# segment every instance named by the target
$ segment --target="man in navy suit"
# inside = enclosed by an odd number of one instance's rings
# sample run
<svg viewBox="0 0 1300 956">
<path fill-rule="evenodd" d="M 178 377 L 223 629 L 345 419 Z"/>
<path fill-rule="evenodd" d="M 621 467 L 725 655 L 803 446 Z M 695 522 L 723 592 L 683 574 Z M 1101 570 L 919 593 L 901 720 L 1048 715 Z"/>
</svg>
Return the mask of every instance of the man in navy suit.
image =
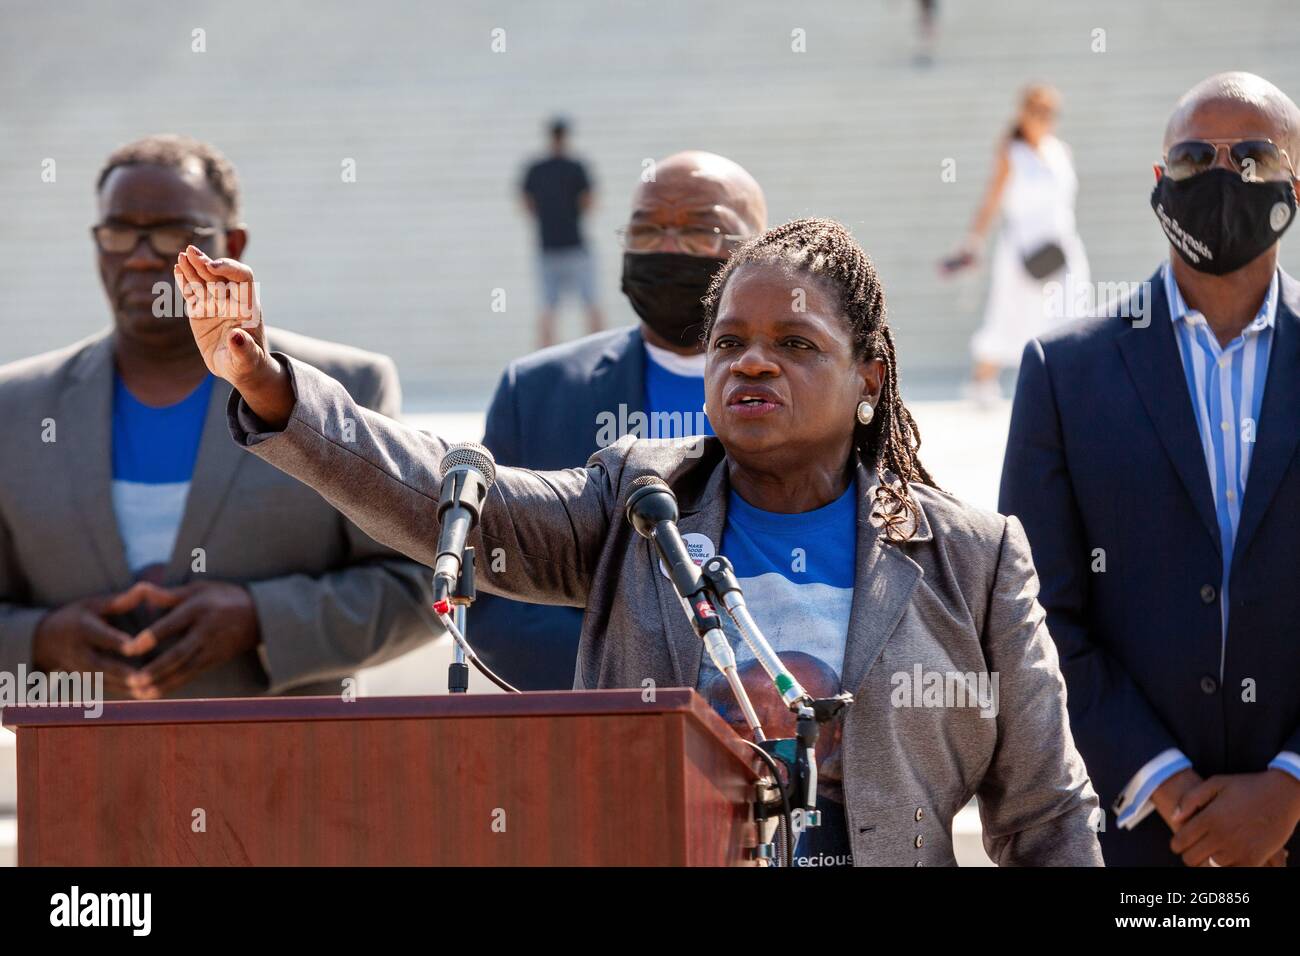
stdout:
<svg viewBox="0 0 1300 956">
<path fill-rule="evenodd" d="M 1002 479 L 1001 510 L 1021 518 L 1031 543 L 1051 633 L 1057 642 L 1067 683 L 1072 730 L 1102 800 L 1114 813 L 1100 838 L 1109 865 L 1282 865 L 1300 849 L 1300 597 L 1295 560 L 1300 535 L 1300 284 L 1278 268 L 1278 240 L 1295 216 L 1300 113 L 1287 95 L 1256 75 L 1232 72 L 1205 79 L 1179 101 L 1168 123 L 1150 204 L 1170 243 L 1170 258 L 1115 315 L 1075 323 L 1029 344 L 1023 358 Z"/>
<path fill-rule="evenodd" d="M 581 467 L 594 452 L 628 433 L 661 438 L 682 438 L 712 433 L 704 414 L 703 297 L 715 273 L 738 243 L 766 228 L 766 203 L 762 190 L 750 174 L 733 161 L 709 152 L 687 151 L 659 160 L 634 191 L 630 220 L 621 233 L 624 250 L 622 289 L 640 320 L 639 324 L 596 334 L 512 361 L 504 372 L 488 412 L 484 442 L 500 464 L 541 469 Z M 470 617 L 468 638 L 486 663 L 521 689 L 569 689 L 573 684 L 582 609 L 525 604 L 480 594 Z"/>
</svg>

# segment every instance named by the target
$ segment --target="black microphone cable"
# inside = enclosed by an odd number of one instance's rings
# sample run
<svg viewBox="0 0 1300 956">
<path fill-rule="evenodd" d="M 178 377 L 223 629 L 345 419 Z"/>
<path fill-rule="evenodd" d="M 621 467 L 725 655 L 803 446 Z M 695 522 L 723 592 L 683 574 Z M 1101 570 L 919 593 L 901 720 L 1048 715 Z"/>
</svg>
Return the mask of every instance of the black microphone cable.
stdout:
<svg viewBox="0 0 1300 956">
<path fill-rule="evenodd" d="M 774 756 L 755 743 L 742 737 L 741 741 L 753 749 L 768 767 L 781 798 L 782 809 L 779 819 L 779 831 L 785 859 L 782 865 L 790 868 L 794 867 L 793 824 L 788 788 L 782 781 L 778 763 Z"/>
<path fill-rule="evenodd" d="M 465 658 L 485 677 L 504 691 L 511 693 L 520 693 L 521 691 L 499 676 L 479 658 L 455 624 L 451 616 L 450 602 L 443 599 L 434 603 L 433 610 L 449 633 L 465 654 Z"/>
</svg>

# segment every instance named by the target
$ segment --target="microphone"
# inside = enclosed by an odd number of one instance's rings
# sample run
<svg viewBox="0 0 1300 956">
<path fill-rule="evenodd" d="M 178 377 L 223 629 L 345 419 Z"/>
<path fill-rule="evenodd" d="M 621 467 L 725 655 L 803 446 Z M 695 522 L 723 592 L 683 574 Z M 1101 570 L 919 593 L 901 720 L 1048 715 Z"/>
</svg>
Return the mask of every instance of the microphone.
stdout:
<svg viewBox="0 0 1300 956">
<path fill-rule="evenodd" d="M 451 446 L 442 459 L 440 471 L 442 482 L 438 510 L 441 529 L 434 569 L 435 600 L 445 600 L 453 592 L 460 574 L 467 538 L 479 520 L 483 503 L 495 477 L 495 462 L 489 450 L 478 443 L 466 442 Z"/>
<path fill-rule="evenodd" d="M 669 577 L 686 610 L 694 630 L 703 641 L 716 668 L 723 674 L 739 704 L 747 725 L 758 743 L 765 739 L 760 723 L 738 674 L 734 652 L 721 627 L 717 610 L 709 594 L 710 586 L 689 554 L 676 524 L 679 513 L 675 496 L 665 481 L 653 474 L 635 479 L 625 509 L 627 520 L 639 534 L 652 542 L 669 573 Z"/>
<path fill-rule="evenodd" d="M 636 479 L 626 505 L 627 518 L 638 534 L 652 541 L 669 572 L 669 576 L 679 596 L 688 602 L 706 587 L 699 569 L 691 557 L 676 526 L 679 514 L 675 495 L 662 479 L 653 475 L 647 475 Z"/>
</svg>

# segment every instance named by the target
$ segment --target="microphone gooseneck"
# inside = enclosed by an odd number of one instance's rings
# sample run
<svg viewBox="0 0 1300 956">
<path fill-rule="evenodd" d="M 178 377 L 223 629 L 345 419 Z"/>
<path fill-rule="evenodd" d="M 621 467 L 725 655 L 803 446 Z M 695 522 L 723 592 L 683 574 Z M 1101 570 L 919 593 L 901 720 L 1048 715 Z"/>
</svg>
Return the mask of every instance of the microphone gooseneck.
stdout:
<svg viewBox="0 0 1300 956">
<path fill-rule="evenodd" d="M 732 563 L 724 555 L 717 555 L 705 561 L 702 572 L 755 657 L 771 679 L 786 706 L 796 713 L 801 703 L 811 703 L 812 698 L 784 664 L 768 642 L 750 613 Z"/>
</svg>

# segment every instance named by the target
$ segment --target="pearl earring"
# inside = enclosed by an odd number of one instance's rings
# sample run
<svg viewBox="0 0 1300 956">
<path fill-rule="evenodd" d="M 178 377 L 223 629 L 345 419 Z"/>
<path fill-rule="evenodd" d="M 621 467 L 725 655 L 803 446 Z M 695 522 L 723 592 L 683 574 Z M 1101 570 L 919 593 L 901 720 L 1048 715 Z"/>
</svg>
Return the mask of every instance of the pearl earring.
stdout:
<svg viewBox="0 0 1300 956">
<path fill-rule="evenodd" d="M 857 408 L 857 418 L 860 423 L 865 426 L 870 424 L 874 417 L 874 408 L 870 403 L 864 400 L 860 402 Z"/>
</svg>

